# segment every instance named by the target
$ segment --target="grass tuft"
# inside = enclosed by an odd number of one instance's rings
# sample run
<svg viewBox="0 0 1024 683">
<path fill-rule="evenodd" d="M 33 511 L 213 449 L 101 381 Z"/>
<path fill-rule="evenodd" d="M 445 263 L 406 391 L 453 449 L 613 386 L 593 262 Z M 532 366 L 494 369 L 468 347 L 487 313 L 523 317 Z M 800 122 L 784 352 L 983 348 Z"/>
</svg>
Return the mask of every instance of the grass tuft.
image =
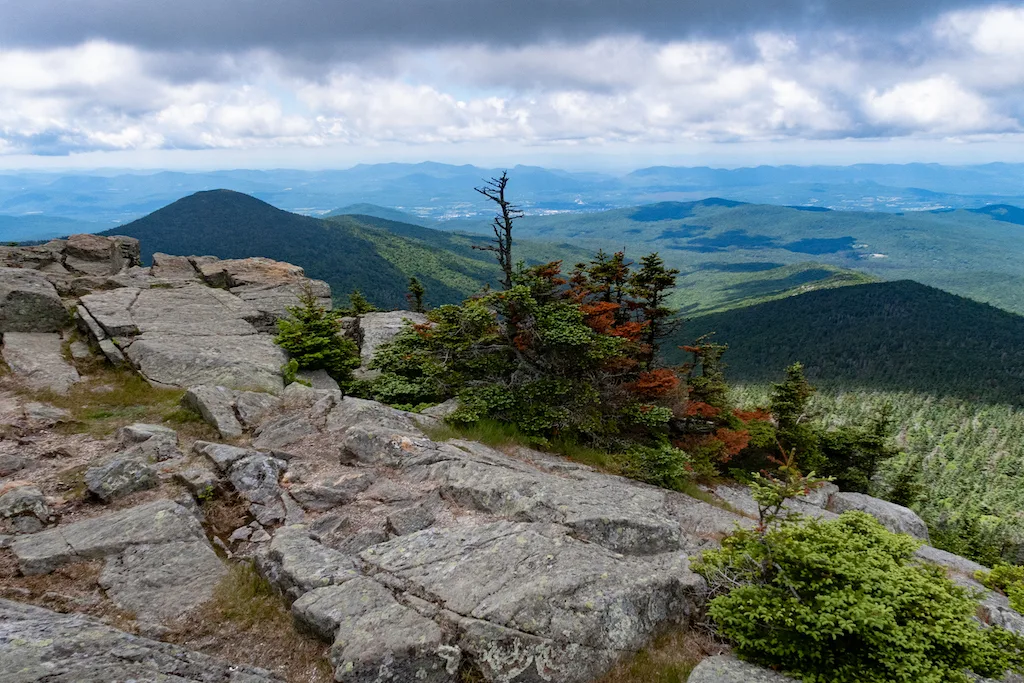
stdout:
<svg viewBox="0 0 1024 683">
<path fill-rule="evenodd" d="M 289 683 L 327 683 L 333 680 L 333 672 L 327 657 L 329 646 L 318 639 L 297 629 L 289 609 L 283 599 L 250 563 L 231 564 L 227 575 L 216 588 L 212 599 L 191 614 L 189 619 L 168 637 L 171 641 L 231 661 L 272 670 Z"/>
<path fill-rule="evenodd" d="M 727 648 L 703 632 L 689 630 L 668 633 L 655 640 L 650 646 L 629 659 L 621 662 L 597 683 L 684 683 L 696 665 L 705 658 L 724 652 Z"/>
</svg>

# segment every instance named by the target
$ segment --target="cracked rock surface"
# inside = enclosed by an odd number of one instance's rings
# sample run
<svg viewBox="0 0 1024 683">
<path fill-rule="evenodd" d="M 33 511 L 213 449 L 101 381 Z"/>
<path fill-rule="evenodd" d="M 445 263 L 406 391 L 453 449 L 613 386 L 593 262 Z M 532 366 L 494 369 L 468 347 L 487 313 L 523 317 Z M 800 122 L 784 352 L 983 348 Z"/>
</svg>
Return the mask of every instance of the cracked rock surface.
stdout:
<svg viewBox="0 0 1024 683">
<path fill-rule="evenodd" d="M 57 613 L 46 609 L 0 599 L 0 671 L 5 681 L 20 683 L 106 683 L 113 681 L 161 681 L 180 683 L 275 683 L 281 680 L 264 670 L 232 665 L 224 661 L 177 646 L 129 634 L 82 615 Z"/>
</svg>

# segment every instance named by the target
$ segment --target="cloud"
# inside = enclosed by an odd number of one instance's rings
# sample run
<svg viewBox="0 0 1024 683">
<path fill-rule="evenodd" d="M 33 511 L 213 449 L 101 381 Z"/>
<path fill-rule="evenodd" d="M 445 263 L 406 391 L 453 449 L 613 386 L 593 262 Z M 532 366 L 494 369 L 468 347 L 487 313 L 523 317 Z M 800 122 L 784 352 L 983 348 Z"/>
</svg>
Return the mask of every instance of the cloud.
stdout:
<svg viewBox="0 0 1024 683">
<path fill-rule="evenodd" d="M 1004 130 L 1012 127 L 1012 122 L 1005 118 L 993 115 L 985 101 L 977 95 L 964 89 L 951 77 L 943 75 L 912 82 L 901 83 L 881 94 L 873 90 L 866 95 L 865 109 L 870 118 L 877 123 L 896 126 L 912 132 L 967 133 Z"/>
<path fill-rule="evenodd" d="M 106 150 L 144 150 L 368 148 L 383 145 L 503 145 L 592 148 L 615 144 L 656 145 L 918 138 L 969 140 L 1020 134 L 1024 120 L 1024 63 L 1019 36 L 1024 29 L 1024 7 L 949 5 L 953 10 L 938 16 L 919 3 L 866 3 L 894 23 L 916 21 L 883 34 L 856 25 L 868 21 L 852 3 L 761 3 L 758 7 L 781 26 L 721 34 L 701 29 L 712 5 L 702 2 L 688 33 L 667 37 L 644 27 L 671 7 L 657 1 L 612 31 L 577 37 L 532 32 L 529 39 L 452 44 L 443 39 L 368 49 L 371 30 L 340 52 L 316 55 L 270 44 L 284 39 L 295 19 L 281 14 L 279 31 L 256 31 L 256 21 L 286 4 L 251 1 L 238 20 L 256 32 L 247 40 L 231 38 L 236 27 L 224 26 L 224 40 L 202 44 L 203 25 L 219 19 L 232 2 L 214 3 L 202 18 L 188 0 L 159 8 L 176 7 L 177 16 L 147 15 L 154 26 L 139 27 L 134 39 L 118 39 L 110 26 L 132 25 L 144 3 L 123 2 L 120 23 L 102 17 L 115 4 L 80 0 L 98 13 L 75 32 L 56 26 L 51 41 L 103 34 L 71 45 L 31 46 L 31 31 L 21 47 L 0 52 L 0 155 L 25 154 L 55 155 Z M 347 21 L 336 24 L 332 45 L 344 43 L 353 26 L 372 20 L 369 5 L 331 2 L 330 13 L 347 6 Z M 375 6 L 390 8 L 397 31 L 441 0 L 395 3 L 379 0 Z M 197 21 L 197 32 L 184 47 L 165 44 L 149 34 L 187 20 Z M 611 21 L 621 3 L 563 0 L 559 6 L 582 7 Z M 0 19 L 15 17 L 24 24 L 36 5 L 0 1 Z M 815 31 L 800 28 L 803 16 L 823 18 Z M 529 0 L 517 6 L 526 14 L 546 4 Z M 558 27 L 562 10 L 553 11 L 549 26 Z M 453 11 L 462 4 L 447 0 L 444 7 Z M 734 5 L 725 0 L 717 6 L 723 12 Z M 851 26 L 832 26 L 846 16 Z"/>
<path fill-rule="evenodd" d="M 324 50 L 345 52 L 348 45 L 361 50 L 368 44 L 418 47 L 454 43 L 459 44 L 520 45 L 548 39 L 583 41 L 610 33 L 634 33 L 653 40 L 676 40 L 695 36 L 720 37 L 753 30 L 802 31 L 835 28 L 889 31 L 914 25 L 941 12 L 984 6 L 984 2 L 969 0 L 748 0 L 521 0 L 490 1 L 448 0 L 179 0 L 172 2 L 141 2 L 137 0 L 0 0 L 0 43 L 12 46 L 67 46 L 95 39 L 159 50 L 196 49 L 213 51 L 270 48 L 286 52 L 315 53 Z"/>
</svg>

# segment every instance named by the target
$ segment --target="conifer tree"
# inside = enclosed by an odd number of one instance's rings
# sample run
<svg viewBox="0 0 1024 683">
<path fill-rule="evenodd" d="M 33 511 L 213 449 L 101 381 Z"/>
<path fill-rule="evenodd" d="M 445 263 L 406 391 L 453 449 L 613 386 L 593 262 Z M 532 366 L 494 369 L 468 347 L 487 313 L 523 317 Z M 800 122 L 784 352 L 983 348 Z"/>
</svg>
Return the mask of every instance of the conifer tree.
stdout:
<svg viewBox="0 0 1024 683">
<path fill-rule="evenodd" d="M 338 381 L 344 381 L 350 378 L 350 371 L 360 365 L 359 351 L 354 341 L 341 336 L 340 312 L 326 309 L 308 286 L 299 297 L 299 305 L 288 309 L 291 317 L 277 321 L 278 333 L 274 341 L 291 355 L 292 361 L 297 363 L 299 369 L 325 370 Z"/>
<path fill-rule="evenodd" d="M 648 345 L 649 349 L 646 365 L 650 367 L 657 355 L 660 340 L 674 331 L 676 324 L 672 321 L 675 311 L 666 305 L 670 292 L 674 289 L 679 269 L 667 269 L 662 258 L 655 252 L 641 258 L 639 269 L 630 277 L 630 293 L 636 300 L 647 326 L 644 335 L 644 342 Z"/>
<path fill-rule="evenodd" d="M 359 289 L 355 289 L 349 296 L 350 305 L 349 310 L 352 315 L 362 315 L 366 313 L 377 311 L 378 309 L 366 299 Z"/>
<path fill-rule="evenodd" d="M 424 301 L 425 289 L 416 277 L 410 277 L 407 296 L 406 297 L 412 307 L 413 312 L 424 313 L 425 309 Z"/>
</svg>

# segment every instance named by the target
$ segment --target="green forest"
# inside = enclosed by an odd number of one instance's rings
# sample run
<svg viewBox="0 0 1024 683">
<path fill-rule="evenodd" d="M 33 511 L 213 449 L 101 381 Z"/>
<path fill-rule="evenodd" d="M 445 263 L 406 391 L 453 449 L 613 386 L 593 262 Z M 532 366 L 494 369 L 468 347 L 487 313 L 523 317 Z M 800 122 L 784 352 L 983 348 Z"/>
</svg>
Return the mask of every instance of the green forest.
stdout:
<svg viewBox="0 0 1024 683">
<path fill-rule="evenodd" d="M 822 426 L 831 427 L 862 423 L 884 405 L 891 407 L 895 441 L 900 453 L 881 467 L 871 492 L 884 496 L 899 486 L 906 494 L 905 502 L 929 524 L 933 545 L 991 564 L 1000 555 L 1013 562 L 1024 562 L 1024 408 L 1003 404 L 991 404 L 910 391 L 821 390 L 810 400 L 810 413 Z M 765 405 L 771 389 L 768 384 L 738 386 L 732 390 L 735 402 L 746 407 Z"/>
<path fill-rule="evenodd" d="M 670 361 L 679 362 L 685 355 L 678 347 L 713 332 L 713 341 L 730 346 L 726 358 L 729 377 L 738 382 L 765 382 L 776 376 L 778 369 L 798 361 L 804 364 L 808 377 L 822 388 L 914 390 L 945 396 L 1019 404 L 1024 403 L 1024 317 L 911 281 L 896 281 L 818 291 L 686 320 L 664 350 Z"/>
</svg>

